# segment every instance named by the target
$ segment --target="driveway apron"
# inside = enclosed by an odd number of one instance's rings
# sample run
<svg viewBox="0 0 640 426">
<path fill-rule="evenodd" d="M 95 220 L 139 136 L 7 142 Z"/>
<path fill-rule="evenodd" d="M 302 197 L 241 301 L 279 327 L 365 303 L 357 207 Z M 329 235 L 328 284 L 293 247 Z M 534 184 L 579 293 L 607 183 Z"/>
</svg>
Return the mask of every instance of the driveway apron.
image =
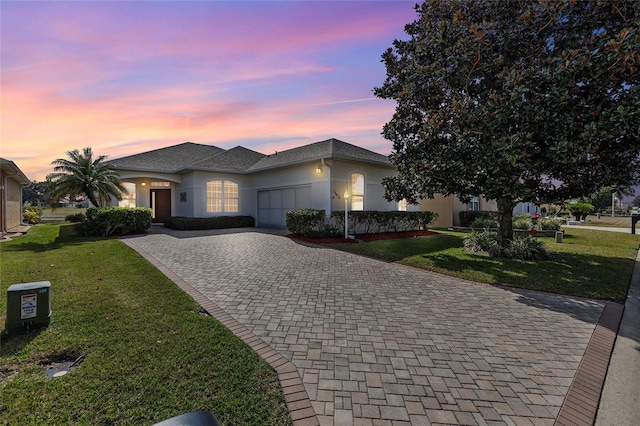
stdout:
<svg viewBox="0 0 640 426">
<path fill-rule="evenodd" d="M 600 301 L 517 290 L 471 282 L 405 266 L 362 257 L 319 246 L 297 242 L 282 236 L 254 229 L 240 232 L 178 232 L 163 229 L 125 240 L 135 249 L 142 249 L 205 296 L 296 366 L 321 425 L 434 424 L 554 424 L 604 307 Z"/>
</svg>

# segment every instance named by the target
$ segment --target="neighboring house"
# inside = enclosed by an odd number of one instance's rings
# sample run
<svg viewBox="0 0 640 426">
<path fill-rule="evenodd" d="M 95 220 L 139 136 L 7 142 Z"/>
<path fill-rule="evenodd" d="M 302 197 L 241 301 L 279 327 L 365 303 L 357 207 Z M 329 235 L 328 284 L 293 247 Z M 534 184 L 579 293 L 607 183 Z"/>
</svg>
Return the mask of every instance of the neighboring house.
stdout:
<svg viewBox="0 0 640 426">
<path fill-rule="evenodd" d="M 432 211 L 437 213 L 438 217 L 431 226 L 445 228 L 461 225 L 460 216 L 460 211 L 497 211 L 497 203 L 493 200 L 489 200 L 479 197 L 475 197 L 468 203 L 463 203 L 458 197 L 452 196 L 445 197 L 436 193 L 434 199 L 420 200 L 419 210 L 423 211 Z M 522 214 L 540 214 L 540 207 L 532 203 L 518 203 L 513 211 L 513 215 Z"/>
<path fill-rule="evenodd" d="M 163 222 L 168 216 L 202 217 L 226 215 L 248 215 L 256 218 L 256 226 L 284 228 L 286 211 L 299 208 L 324 209 L 328 215 L 333 211 L 345 210 L 344 193 L 348 192 L 348 210 L 374 210 L 387 211 L 407 209 L 406 203 L 387 202 L 383 197 L 384 189 L 381 182 L 384 177 L 395 175 L 397 170 L 387 157 L 336 139 L 330 139 L 269 155 L 265 155 L 240 146 L 227 150 L 213 146 L 186 142 L 181 144 L 108 161 L 118 172 L 129 193 L 119 202 L 120 206 L 146 206 L 152 209 L 154 222 Z"/>
<path fill-rule="evenodd" d="M 14 162 L 0 157 L 0 237 L 11 232 L 20 232 L 23 225 L 22 205 L 23 207 L 22 192 L 22 187 L 28 185 L 30 181 Z"/>
</svg>

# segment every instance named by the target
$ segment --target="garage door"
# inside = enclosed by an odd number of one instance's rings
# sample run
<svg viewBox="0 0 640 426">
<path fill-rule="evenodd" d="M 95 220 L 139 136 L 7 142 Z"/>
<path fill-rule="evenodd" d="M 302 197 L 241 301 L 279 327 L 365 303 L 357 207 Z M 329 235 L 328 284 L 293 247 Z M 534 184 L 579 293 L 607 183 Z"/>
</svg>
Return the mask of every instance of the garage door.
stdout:
<svg viewBox="0 0 640 426">
<path fill-rule="evenodd" d="M 258 191 L 258 226 L 263 227 L 269 227 L 286 228 L 286 213 L 292 209 L 305 208 L 310 208 L 311 204 L 311 186 L 297 187 Z"/>
</svg>

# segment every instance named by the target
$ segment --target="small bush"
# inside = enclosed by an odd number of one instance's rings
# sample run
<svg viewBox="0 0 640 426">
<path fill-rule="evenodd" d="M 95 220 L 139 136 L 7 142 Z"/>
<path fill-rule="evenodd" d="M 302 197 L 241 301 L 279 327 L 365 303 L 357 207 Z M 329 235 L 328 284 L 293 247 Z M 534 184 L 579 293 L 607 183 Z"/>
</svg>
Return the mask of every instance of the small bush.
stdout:
<svg viewBox="0 0 640 426">
<path fill-rule="evenodd" d="M 484 230 L 482 231 L 473 231 L 465 237 L 463 244 L 465 248 L 473 252 L 485 252 L 492 256 L 498 255 L 500 251 L 497 241 L 497 233 L 493 231 Z"/>
<path fill-rule="evenodd" d="M 477 219 L 482 217 L 495 220 L 496 212 L 490 211 L 460 211 L 459 213 L 460 223 L 462 227 L 470 227 L 473 222 Z"/>
<path fill-rule="evenodd" d="M 325 210 L 307 209 L 295 209 L 287 212 L 286 215 L 286 226 L 289 231 L 294 234 L 298 234 L 306 237 L 310 237 L 316 235 L 321 234 L 325 228 L 325 221 L 326 219 Z"/>
<path fill-rule="evenodd" d="M 465 248 L 473 252 L 483 252 L 488 254 L 493 257 L 501 257 L 510 259 L 529 260 L 544 260 L 549 259 L 551 255 L 544 244 L 530 235 L 516 235 L 507 249 L 501 250 L 497 241 L 497 233 L 492 231 L 474 231 L 467 235 L 463 243 Z"/>
<path fill-rule="evenodd" d="M 487 217 L 482 216 L 477 218 L 476 218 L 471 225 L 471 228 L 479 229 L 483 229 L 496 228 L 498 223 L 494 220 Z"/>
<path fill-rule="evenodd" d="M 86 215 L 82 212 L 78 212 L 80 213 L 75 213 L 65 216 L 65 221 L 68 222 L 81 222 L 85 220 L 86 220 Z"/>
<path fill-rule="evenodd" d="M 517 215 L 512 218 L 512 225 L 514 229 L 527 230 L 532 229 L 533 223 L 530 215 L 525 213 L 526 214 L 521 214 Z"/>
<path fill-rule="evenodd" d="M 144 207 L 129 208 L 119 207 L 91 207 L 86 210 L 85 219 L 75 225 L 76 231 L 82 236 L 109 236 L 115 233 L 119 234 L 123 234 L 143 232 L 147 230 L 151 227 L 152 217 L 152 209 Z"/>
<path fill-rule="evenodd" d="M 560 230 L 561 226 L 563 223 L 563 221 L 555 219 L 551 217 L 546 217 L 538 219 L 537 229 L 542 230 L 552 230 L 556 231 Z"/>
<path fill-rule="evenodd" d="M 534 238 L 530 235 L 516 235 L 509 246 L 504 253 L 504 257 L 511 259 L 530 260 L 545 260 L 550 258 L 550 254 L 545 245 L 541 241 Z"/>
<path fill-rule="evenodd" d="M 23 216 L 23 221 L 30 224 L 35 224 L 39 223 L 42 216 L 43 212 L 42 208 L 35 206 L 26 206 L 22 208 Z"/>
<path fill-rule="evenodd" d="M 222 229 L 234 228 L 253 227 L 255 226 L 255 219 L 250 216 L 225 216 L 203 217 L 193 217 L 171 216 L 164 221 L 164 226 L 171 229 L 180 230 L 199 230 Z"/>
</svg>

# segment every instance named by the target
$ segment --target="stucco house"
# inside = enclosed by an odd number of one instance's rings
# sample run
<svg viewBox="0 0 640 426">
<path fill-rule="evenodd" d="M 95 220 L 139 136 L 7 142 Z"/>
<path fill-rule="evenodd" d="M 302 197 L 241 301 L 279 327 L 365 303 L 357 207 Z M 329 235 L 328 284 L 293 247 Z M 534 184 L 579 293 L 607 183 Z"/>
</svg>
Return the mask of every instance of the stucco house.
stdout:
<svg viewBox="0 0 640 426">
<path fill-rule="evenodd" d="M 437 213 L 438 217 L 432 224 L 433 227 L 437 227 L 446 228 L 461 225 L 460 212 L 465 211 L 478 211 L 493 212 L 497 211 L 497 204 L 495 200 L 488 200 L 481 197 L 475 197 L 468 203 L 463 203 L 457 196 L 444 196 L 437 194 L 433 199 L 429 199 L 421 200 L 419 210 L 424 211 L 432 211 Z M 539 206 L 533 203 L 525 202 L 516 205 L 513 211 L 513 215 L 524 214 L 540 214 L 541 210 Z"/>
<path fill-rule="evenodd" d="M 23 221 L 22 208 L 23 204 L 22 193 L 22 187 L 30 183 L 29 179 L 25 175 L 14 162 L 0 157 L 0 238 L 9 233 L 22 231 Z"/>
<path fill-rule="evenodd" d="M 419 209 L 404 203 L 387 202 L 383 197 L 384 189 L 381 183 L 384 177 L 396 174 L 397 170 L 384 155 L 335 139 L 330 139 L 267 155 L 240 146 L 227 150 L 212 146 L 189 142 L 108 161 L 118 173 L 130 193 L 119 202 L 120 206 L 146 206 L 152 209 L 154 222 L 162 222 L 170 216 L 203 217 L 221 215 L 252 215 L 260 227 L 284 227 L 286 211 L 298 208 L 322 209 L 329 213 L 345 209 L 345 192 L 348 193 L 347 204 L 349 210 L 373 210 L 386 211 Z"/>
</svg>

